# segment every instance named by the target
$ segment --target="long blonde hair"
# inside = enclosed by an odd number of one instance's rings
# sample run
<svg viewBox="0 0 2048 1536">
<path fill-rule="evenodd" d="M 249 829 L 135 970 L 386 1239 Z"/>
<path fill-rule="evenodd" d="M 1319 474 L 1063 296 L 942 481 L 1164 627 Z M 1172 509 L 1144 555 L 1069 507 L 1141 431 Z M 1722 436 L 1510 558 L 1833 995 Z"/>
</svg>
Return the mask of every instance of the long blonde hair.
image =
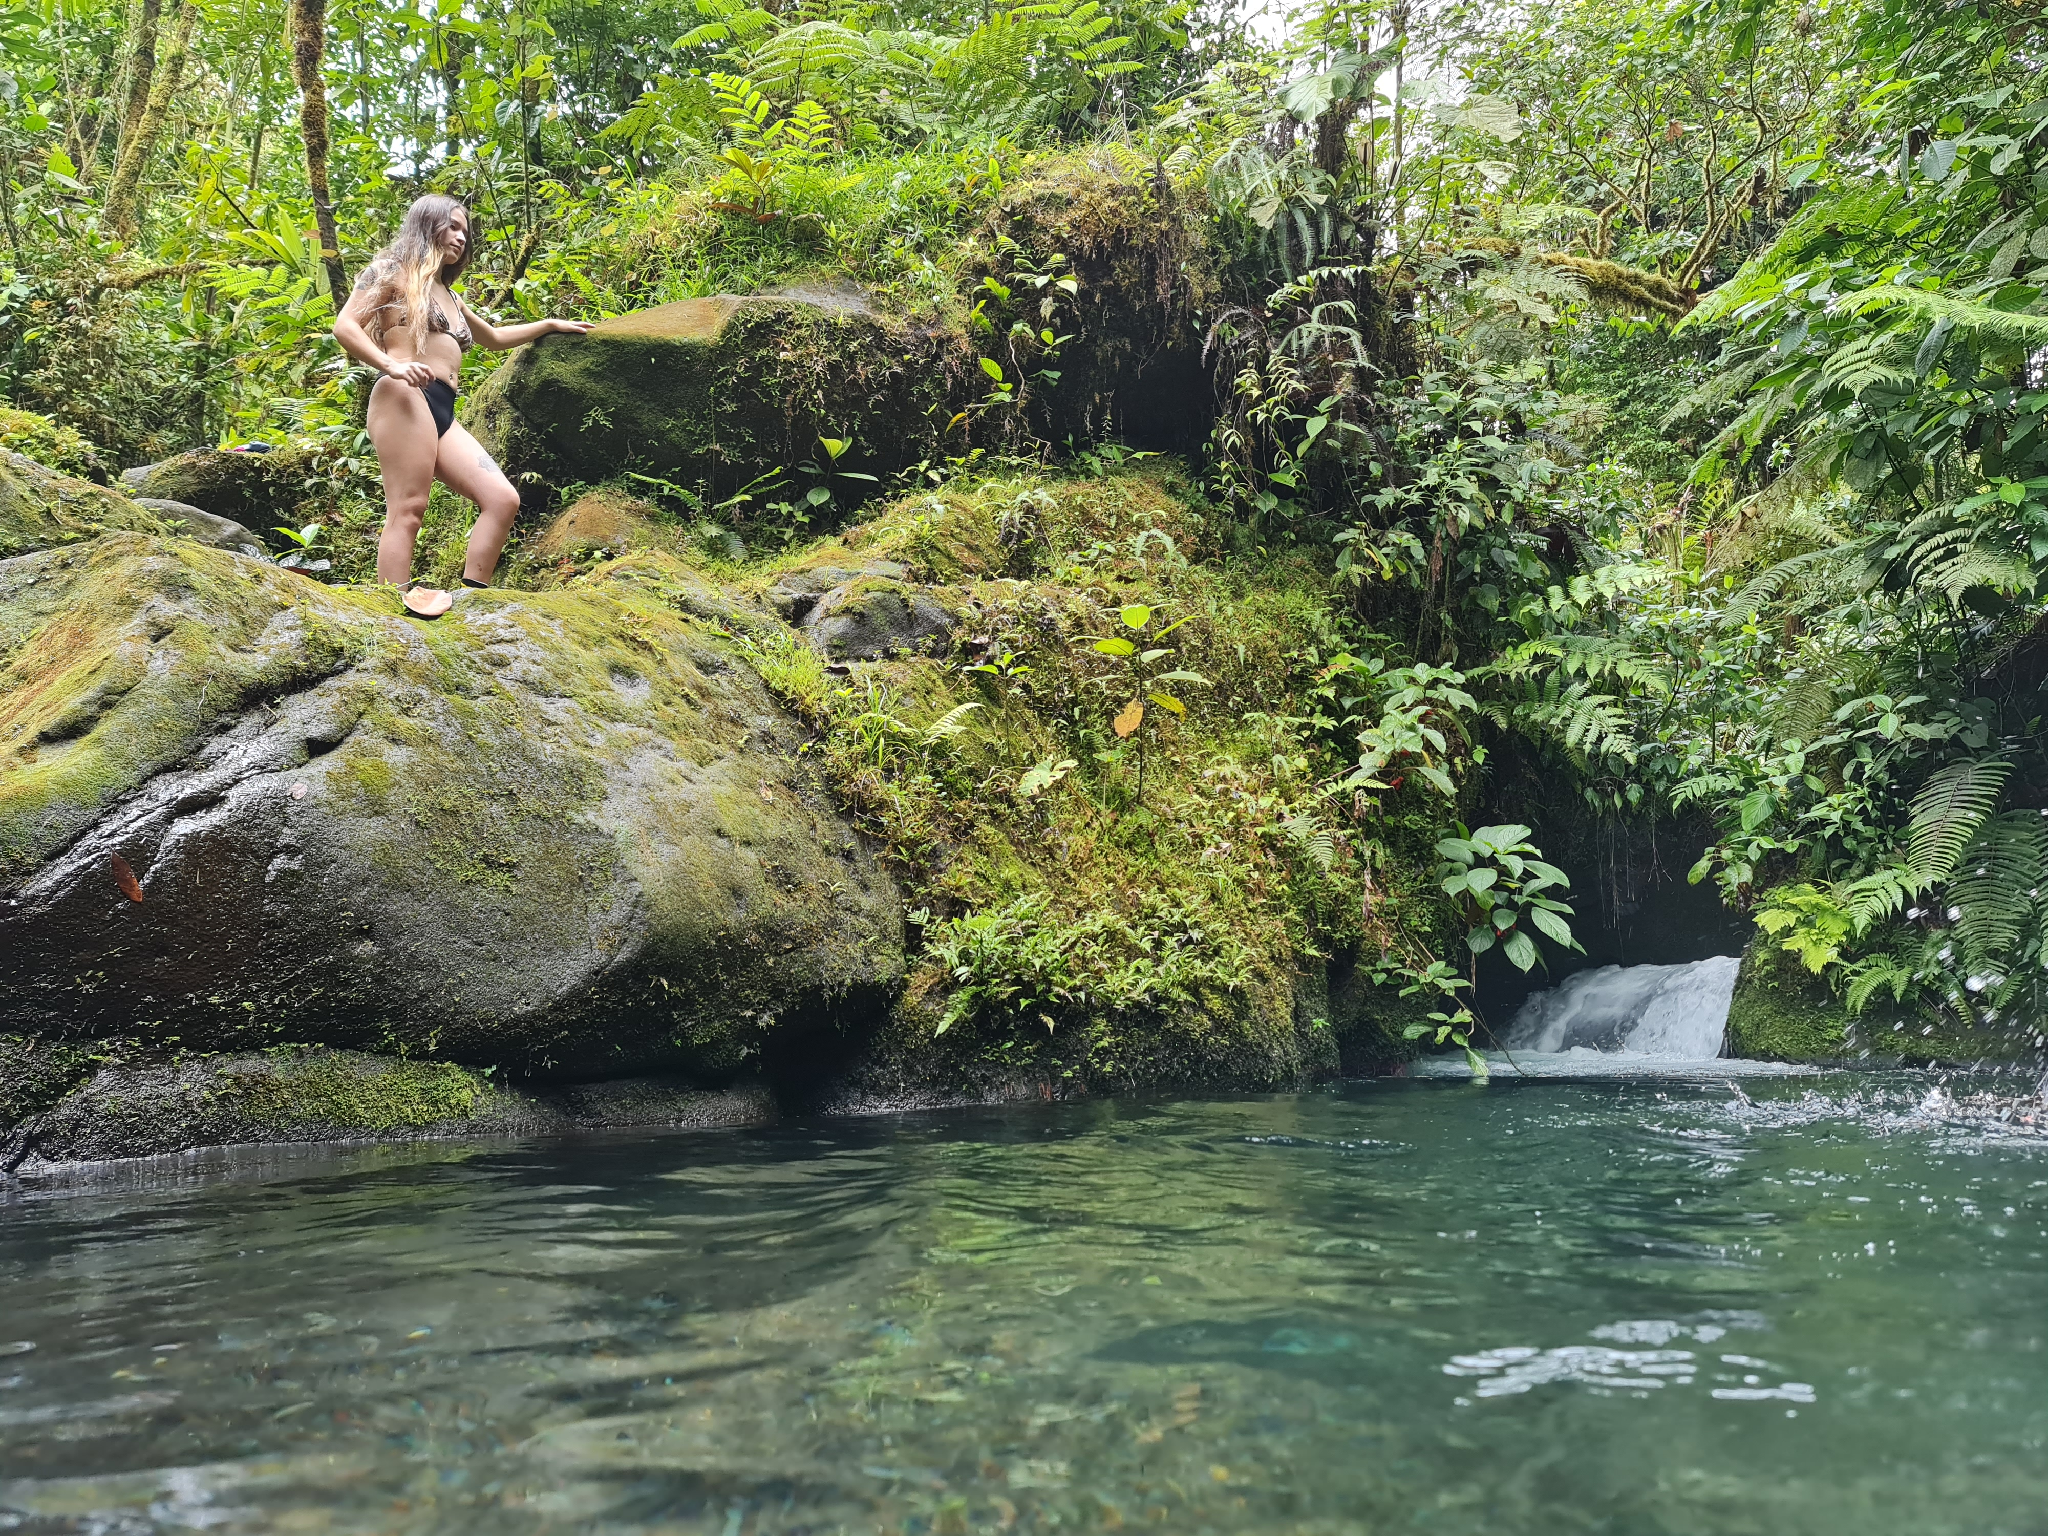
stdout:
<svg viewBox="0 0 2048 1536">
<path fill-rule="evenodd" d="M 476 248 L 473 229 L 466 240 L 461 258 L 447 262 L 440 243 L 458 211 L 467 216 L 468 210 L 459 199 L 439 192 L 421 195 L 410 204 L 392 241 L 372 259 L 357 282 L 358 292 L 367 290 L 373 300 L 365 329 L 380 344 L 393 328 L 411 330 L 416 348 L 424 345 L 432 307 L 431 290 L 437 280 L 451 286 L 468 266 Z"/>
</svg>

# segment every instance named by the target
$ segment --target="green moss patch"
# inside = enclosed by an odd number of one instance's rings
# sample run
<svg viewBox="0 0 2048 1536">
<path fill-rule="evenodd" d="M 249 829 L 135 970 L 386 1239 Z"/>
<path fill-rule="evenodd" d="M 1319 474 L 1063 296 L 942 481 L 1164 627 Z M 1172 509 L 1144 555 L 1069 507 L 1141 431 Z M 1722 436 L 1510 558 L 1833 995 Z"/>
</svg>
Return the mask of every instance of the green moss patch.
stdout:
<svg viewBox="0 0 2048 1536">
<path fill-rule="evenodd" d="M 1839 1059 L 1847 1053 L 1851 1020 L 1846 1010 L 1820 979 L 1803 970 L 1796 958 L 1780 948 L 1765 935 L 1756 936 L 1745 951 L 1728 1015 L 1727 1032 L 1732 1054 L 1745 1058 L 1811 1062 Z"/>
<path fill-rule="evenodd" d="M 67 475 L 14 451 L 0 450 L 0 560 L 82 542 L 116 529 L 163 534 L 170 531 L 164 521 L 119 492 Z"/>
<path fill-rule="evenodd" d="M 265 1064 L 247 1063 L 220 1074 L 218 1093 L 240 1116 L 274 1134 L 314 1127 L 377 1133 L 422 1129 L 471 1117 L 490 1091 L 485 1079 L 468 1069 L 446 1062 L 383 1059 L 336 1051 L 276 1052 Z"/>
<path fill-rule="evenodd" d="M 745 642 L 762 675 L 805 697 L 837 795 L 878 843 L 918 911 L 910 989 L 890 1022 L 874 1071 L 900 1088 L 1037 1080 L 1074 1092 L 1167 1082 L 1281 1085 L 1335 1070 L 1340 1042 L 1352 1040 L 1360 1060 L 1407 1053 L 1385 1020 L 1409 1015 L 1353 967 L 1332 999 L 1327 964 L 1364 944 L 1365 848 L 1344 835 L 1280 834 L 1290 801 L 1316 782 L 1319 750 L 1303 740 L 1291 704 L 1332 614 L 1327 580 L 1305 560 L 1224 561 L 1200 502 L 1170 463 L 1105 475 L 993 477 L 899 498 L 867 523 L 772 563 L 745 582 L 766 599 L 831 584 L 837 602 L 922 592 L 958 615 L 953 642 L 935 654 L 855 662 L 838 678 L 793 666 L 787 646 L 761 636 Z M 1091 640 L 1118 632 L 1120 609 L 1138 603 L 1181 625 L 1164 644 L 1208 686 L 1177 684 L 1185 715 L 1152 704 L 1141 742 L 1113 729 L 1134 688 Z M 904 578 L 868 575 L 880 561 Z"/>
</svg>

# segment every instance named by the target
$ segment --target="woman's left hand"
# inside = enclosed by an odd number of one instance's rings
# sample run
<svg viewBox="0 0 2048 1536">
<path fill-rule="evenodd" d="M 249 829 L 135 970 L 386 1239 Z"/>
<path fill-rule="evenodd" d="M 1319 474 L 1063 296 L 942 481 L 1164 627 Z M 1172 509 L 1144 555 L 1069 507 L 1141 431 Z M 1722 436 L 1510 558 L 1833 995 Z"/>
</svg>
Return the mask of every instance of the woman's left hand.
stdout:
<svg viewBox="0 0 2048 1536">
<path fill-rule="evenodd" d="M 554 333 L 581 335 L 587 333 L 594 327 L 589 323 L 557 318 L 547 322 Z"/>
</svg>

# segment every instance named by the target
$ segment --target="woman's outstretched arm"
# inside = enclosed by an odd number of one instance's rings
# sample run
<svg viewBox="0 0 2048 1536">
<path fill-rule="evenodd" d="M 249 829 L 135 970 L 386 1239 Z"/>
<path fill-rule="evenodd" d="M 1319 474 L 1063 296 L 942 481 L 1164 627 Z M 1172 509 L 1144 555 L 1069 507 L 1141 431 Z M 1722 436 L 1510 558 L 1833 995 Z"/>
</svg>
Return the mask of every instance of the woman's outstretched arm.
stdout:
<svg viewBox="0 0 2048 1536">
<path fill-rule="evenodd" d="M 476 343 L 488 350 L 502 351 L 526 344 L 544 335 L 556 333 L 581 335 L 593 328 L 585 322 L 554 318 L 501 327 L 496 327 L 483 320 L 458 296 Z"/>
<path fill-rule="evenodd" d="M 359 287 L 343 307 L 333 327 L 333 334 L 347 355 L 387 376 L 415 387 L 424 387 L 434 376 L 425 363 L 414 360 L 401 362 L 393 358 L 369 336 L 364 323 L 370 314 L 369 293 Z"/>
</svg>

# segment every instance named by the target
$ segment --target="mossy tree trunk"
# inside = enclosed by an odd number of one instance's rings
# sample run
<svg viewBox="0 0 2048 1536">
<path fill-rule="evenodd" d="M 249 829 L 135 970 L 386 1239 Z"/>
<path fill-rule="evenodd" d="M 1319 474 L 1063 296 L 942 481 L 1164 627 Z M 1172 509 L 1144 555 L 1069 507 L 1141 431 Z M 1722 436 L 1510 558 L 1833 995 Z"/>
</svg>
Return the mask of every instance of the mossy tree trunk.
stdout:
<svg viewBox="0 0 2048 1536">
<path fill-rule="evenodd" d="M 198 14 L 194 0 L 183 0 L 174 16 L 168 48 L 161 60 L 155 63 L 142 112 L 125 133 L 104 206 L 103 223 L 108 232 L 125 241 L 133 239 L 138 230 L 141 180 L 160 134 L 172 100 L 180 84 Z"/>
<path fill-rule="evenodd" d="M 156 66 L 156 45 L 162 0 L 139 0 L 127 73 L 127 98 L 120 122 L 116 158 L 118 164 L 120 152 L 129 142 L 145 111 Z"/>
<path fill-rule="evenodd" d="M 323 260 L 336 308 L 347 300 L 347 278 L 340 256 L 328 172 L 329 140 L 327 103 L 323 74 L 326 26 L 326 0 L 292 0 L 290 11 L 294 74 L 301 93 L 301 129 Z"/>
</svg>

